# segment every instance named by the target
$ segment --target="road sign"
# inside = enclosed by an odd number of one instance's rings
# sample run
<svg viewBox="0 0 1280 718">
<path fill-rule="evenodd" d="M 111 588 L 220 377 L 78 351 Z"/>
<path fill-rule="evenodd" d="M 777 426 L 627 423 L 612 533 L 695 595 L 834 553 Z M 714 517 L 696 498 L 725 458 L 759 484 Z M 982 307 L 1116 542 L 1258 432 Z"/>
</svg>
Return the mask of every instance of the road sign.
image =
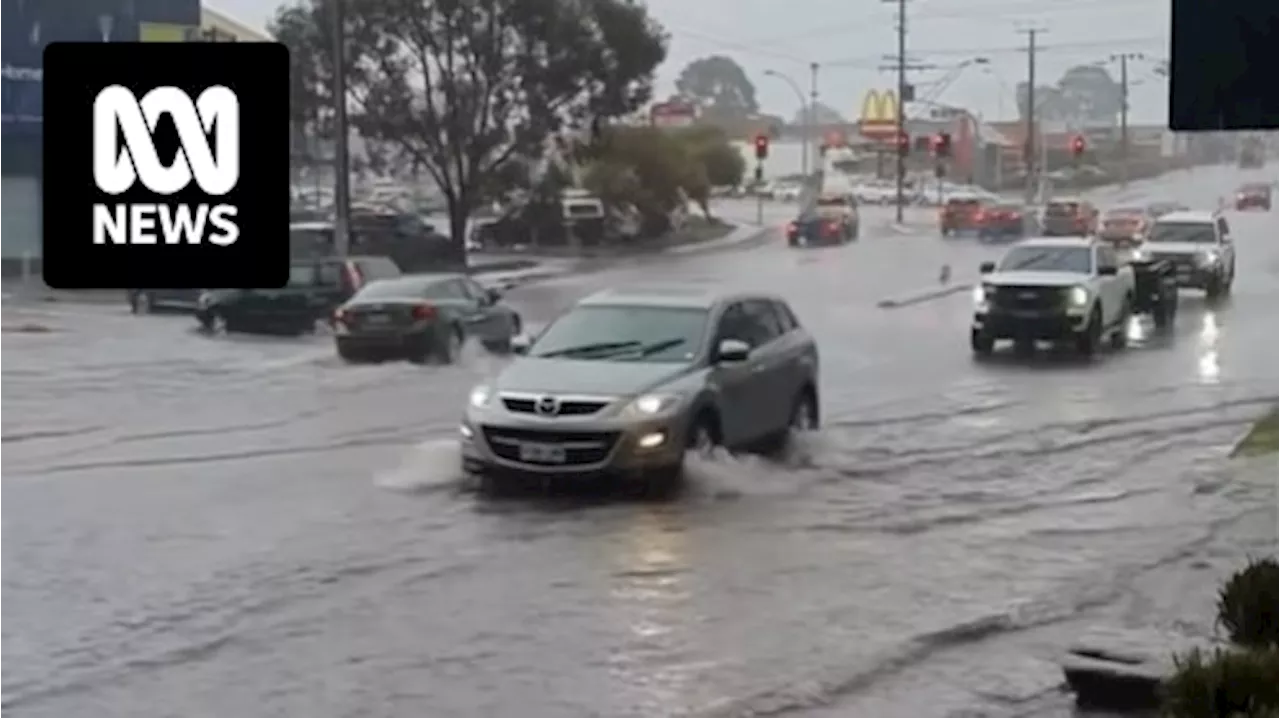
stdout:
<svg viewBox="0 0 1280 718">
<path fill-rule="evenodd" d="M 859 131 L 863 136 L 871 139 L 892 141 L 898 131 L 898 105 L 896 93 L 889 91 L 883 91 L 871 90 L 865 95 L 859 120 Z"/>
</svg>

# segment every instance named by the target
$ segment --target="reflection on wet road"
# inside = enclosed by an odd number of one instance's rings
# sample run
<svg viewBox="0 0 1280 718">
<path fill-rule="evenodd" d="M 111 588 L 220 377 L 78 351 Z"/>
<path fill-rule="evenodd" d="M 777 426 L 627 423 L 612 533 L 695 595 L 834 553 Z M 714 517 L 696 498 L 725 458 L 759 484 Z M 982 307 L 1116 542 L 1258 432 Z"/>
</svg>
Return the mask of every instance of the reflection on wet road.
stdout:
<svg viewBox="0 0 1280 718">
<path fill-rule="evenodd" d="M 504 361 L 478 352 L 455 367 L 342 366 L 325 340 L 212 339 L 191 333 L 189 318 L 130 318 L 118 308 L 41 307 L 24 312 L 51 332 L 4 336 L 5 597 L 3 707 L 14 716 L 117 718 L 261 716 L 755 716 L 788 713 L 839 716 L 1013 715 L 1059 704 L 1054 654 L 1065 638 L 1096 621 L 1172 624 L 1196 618 L 1213 579 L 1182 580 L 1189 561 L 1204 566 L 1275 547 L 1276 487 L 1227 481 L 1218 457 L 1277 389 L 1277 243 L 1275 214 L 1231 214 L 1241 262 L 1232 299 L 1212 308 L 1188 293 L 1171 337 L 1133 326 L 1134 348 L 1084 363 L 1050 355 L 973 362 L 967 344 L 969 294 L 887 311 L 875 301 L 935 282 L 943 262 L 964 282 L 998 250 L 920 232 L 883 234 L 842 249 L 792 252 L 779 245 L 664 261 L 523 287 L 510 298 L 535 325 L 593 288 L 646 278 L 763 287 L 785 294 L 822 345 L 825 428 L 780 463 L 726 457 L 696 464 L 687 496 L 664 504 L 566 498 L 480 501 L 456 475 L 452 436 L 469 385 Z M 1208 169 L 1129 190 L 1205 206 L 1243 179 L 1234 170 Z"/>
</svg>

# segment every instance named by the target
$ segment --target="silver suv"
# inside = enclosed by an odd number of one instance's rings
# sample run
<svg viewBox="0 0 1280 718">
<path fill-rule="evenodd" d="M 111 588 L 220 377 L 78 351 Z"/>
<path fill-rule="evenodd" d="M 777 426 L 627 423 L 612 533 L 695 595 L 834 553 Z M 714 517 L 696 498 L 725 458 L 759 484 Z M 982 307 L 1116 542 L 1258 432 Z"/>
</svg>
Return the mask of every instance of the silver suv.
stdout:
<svg viewBox="0 0 1280 718">
<path fill-rule="evenodd" d="M 726 294 L 697 289 L 610 290 L 590 296 L 548 325 L 534 341 L 516 341 L 517 358 L 490 382 L 473 388 L 461 427 L 464 470 L 486 476 L 509 474 L 543 477 L 619 474 L 661 483 L 679 480 L 686 449 L 705 450 L 718 444 L 732 449 L 774 450 L 784 445 L 792 429 L 816 429 L 819 422 L 818 353 L 814 342 L 782 299 L 767 294 Z"/>
</svg>

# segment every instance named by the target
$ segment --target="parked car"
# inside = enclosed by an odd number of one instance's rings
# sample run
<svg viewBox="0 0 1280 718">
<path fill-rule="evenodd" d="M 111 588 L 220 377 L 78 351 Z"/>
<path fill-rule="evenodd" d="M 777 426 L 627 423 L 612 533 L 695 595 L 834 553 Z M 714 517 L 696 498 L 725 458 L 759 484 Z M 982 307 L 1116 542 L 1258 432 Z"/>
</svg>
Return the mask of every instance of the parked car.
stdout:
<svg viewBox="0 0 1280 718">
<path fill-rule="evenodd" d="M 515 311 L 502 302 L 499 290 L 482 286 L 468 276 L 460 274 L 416 274 L 371 282 L 335 310 L 333 316 L 335 347 L 339 356 L 348 362 L 389 358 L 405 358 L 418 364 L 433 358 L 445 363 L 454 362 L 466 338 L 475 337 L 488 351 L 509 352 L 512 340 L 522 329 L 521 319 Z"/>
<path fill-rule="evenodd" d="M 1270 184 L 1264 183 L 1250 183 L 1240 187 L 1235 196 L 1235 210 L 1242 211 L 1252 209 L 1270 210 L 1272 205 L 1272 188 Z"/>
<path fill-rule="evenodd" d="M 401 272 L 391 260 L 385 257 L 354 256 L 345 258 L 333 257 L 296 259 L 291 262 L 289 280 L 285 287 L 277 289 L 221 289 L 205 291 L 197 302 L 196 319 L 207 332 L 259 332 L 300 334 L 313 330 L 317 321 L 330 317 L 334 309 L 352 296 L 368 282 L 400 276 Z"/>
</svg>

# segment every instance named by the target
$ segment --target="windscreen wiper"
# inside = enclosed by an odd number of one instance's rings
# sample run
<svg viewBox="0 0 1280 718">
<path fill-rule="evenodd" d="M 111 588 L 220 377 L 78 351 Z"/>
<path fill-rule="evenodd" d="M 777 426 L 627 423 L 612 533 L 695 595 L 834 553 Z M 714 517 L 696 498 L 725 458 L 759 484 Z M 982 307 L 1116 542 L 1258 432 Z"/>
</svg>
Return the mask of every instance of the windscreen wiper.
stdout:
<svg viewBox="0 0 1280 718">
<path fill-rule="evenodd" d="M 632 340 L 628 341 L 602 342 L 573 346 L 549 351 L 533 356 L 542 358 L 551 357 L 568 356 L 580 354 L 593 354 L 599 352 L 610 352 L 639 346 L 642 342 Z"/>
</svg>

